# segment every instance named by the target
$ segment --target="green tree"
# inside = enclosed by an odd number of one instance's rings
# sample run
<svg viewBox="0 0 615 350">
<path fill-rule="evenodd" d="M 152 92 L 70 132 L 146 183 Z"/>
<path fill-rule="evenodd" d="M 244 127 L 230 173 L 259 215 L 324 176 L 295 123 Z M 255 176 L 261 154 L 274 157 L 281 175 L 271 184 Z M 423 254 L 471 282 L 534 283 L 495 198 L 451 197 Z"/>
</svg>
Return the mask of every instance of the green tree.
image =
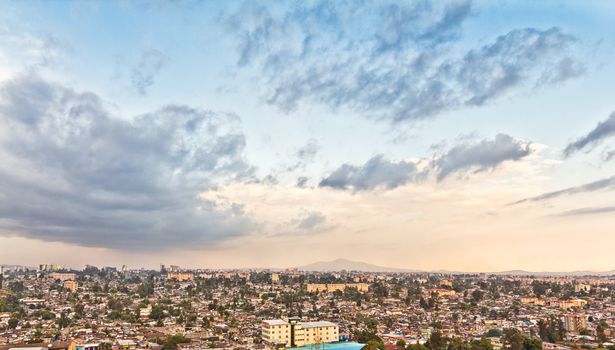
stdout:
<svg viewBox="0 0 615 350">
<path fill-rule="evenodd" d="M 437 350 L 446 349 L 447 347 L 448 339 L 442 335 L 442 334 L 439 330 L 435 330 L 430 336 L 429 340 L 426 342 L 426 346 L 431 350 Z"/>
<path fill-rule="evenodd" d="M 8 327 L 11 329 L 15 329 L 17 326 L 19 322 L 18 319 L 14 318 L 12 318 L 8 320 Z"/>
<path fill-rule="evenodd" d="M 429 350 L 426 346 L 417 342 L 416 344 L 410 344 L 405 348 L 408 350 Z"/>
</svg>

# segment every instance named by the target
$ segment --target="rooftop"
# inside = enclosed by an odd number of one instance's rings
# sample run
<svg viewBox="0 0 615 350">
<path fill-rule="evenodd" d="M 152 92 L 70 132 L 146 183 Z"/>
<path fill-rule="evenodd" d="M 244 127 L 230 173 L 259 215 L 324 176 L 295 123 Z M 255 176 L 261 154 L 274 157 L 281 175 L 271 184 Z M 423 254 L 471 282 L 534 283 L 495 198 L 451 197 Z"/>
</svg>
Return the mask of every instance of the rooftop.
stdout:
<svg viewBox="0 0 615 350">
<path fill-rule="evenodd" d="M 314 322 L 302 322 L 301 324 L 303 328 L 326 327 L 334 327 L 338 325 L 334 323 L 327 321 L 316 321 Z"/>
<path fill-rule="evenodd" d="M 301 347 L 293 348 L 300 350 L 359 350 L 363 348 L 365 344 L 358 343 L 354 342 L 334 342 L 332 343 L 328 343 L 314 344 Z"/>
</svg>

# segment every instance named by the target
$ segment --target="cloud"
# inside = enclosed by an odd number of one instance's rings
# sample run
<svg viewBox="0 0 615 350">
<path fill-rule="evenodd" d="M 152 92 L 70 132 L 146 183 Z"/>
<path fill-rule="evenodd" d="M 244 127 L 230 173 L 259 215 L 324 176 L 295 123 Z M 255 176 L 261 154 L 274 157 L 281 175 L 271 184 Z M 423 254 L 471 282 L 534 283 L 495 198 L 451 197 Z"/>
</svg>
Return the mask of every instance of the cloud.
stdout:
<svg viewBox="0 0 615 350">
<path fill-rule="evenodd" d="M 389 190 L 409 183 L 426 179 L 428 175 L 435 174 L 437 181 L 441 181 L 452 174 L 457 173 L 464 173 L 471 170 L 475 173 L 494 169 L 507 161 L 517 161 L 527 156 L 531 153 L 530 143 L 515 139 L 507 134 L 498 134 L 492 139 L 485 139 L 478 141 L 467 140 L 462 138 L 457 145 L 439 154 L 434 155 L 428 166 L 423 167 L 419 170 L 418 166 L 420 162 L 401 161 L 397 162 L 388 160 L 382 155 L 374 156 L 363 165 L 359 166 L 343 164 L 320 182 L 320 187 L 358 191 L 369 191 L 377 189 L 384 189 Z"/>
<path fill-rule="evenodd" d="M 343 164 L 320 182 L 318 187 L 328 187 L 336 189 L 347 189 L 357 191 L 361 191 L 379 189 L 393 189 L 416 179 L 420 176 L 415 163 L 407 161 L 403 161 L 395 162 L 385 159 L 383 155 L 377 155 L 368 160 L 364 165 L 358 166 Z"/>
<path fill-rule="evenodd" d="M 277 7 L 273 9 L 251 3 L 225 18 L 228 30 L 236 40 L 239 66 L 253 66 L 259 69 L 259 75 L 269 88 L 264 99 L 284 112 L 294 111 L 300 103 L 317 103 L 335 110 L 342 108 L 367 116 L 396 122 L 411 121 L 435 116 L 449 110 L 485 104 L 517 89 L 529 86 L 558 84 L 581 74 L 581 66 L 568 50 L 577 40 L 556 27 L 545 29 L 529 28 L 515 29 L 482 46 L 468 50 L 460 41 L 463 23 L 471 16 L 473 7 L 470 1 L 431 2 L 425 1 L 400 2 L 396 1 L 369 2 L 318 1 Z"/>
<path fill-rule="evenodd" d="M 609 213 L 615 212 L 615 207 L 588 207 L 586 208 L 580 208 L 562 212 L 562 213 L 557 214 L 557 216 L 578 216 L 591 215 Z"/>
<path fill-rule="evenodd" d="M 169 58 L 162 52 L 155 49 L 149 49 L 141 51 L 138 63 L 132 67 L 131 76 L 131 84 L 140 95 L 145 95 L 150 87 L 153 86 L 155 77 L 167 62 Z"/>
<path fill-rule="evenodd" d="M 601 122 L 591 131 L 586 135 L 567 145 L 564 151 L 564 155 L 568 157 L 576 152 L 588 147 L 595 145 L 601 142 L 605 139 L 610 137 L 615 136 L 615 112 L 612 112 L 607 120 Z M 607 155 L 607 160 L 611 158 Z"/>
<path fill-rule="evenodd" d="M 236 116 L 178 105 L 170 105 L 130 119 L 113 116 L 98 96 L 89 92 L 78 92 L 63 86 L 45 81 L 33 75 L 23 75 L 0 85 L 0 224 L 0 235 L 12 234 L 47 241 L 58 241 L 87 246 L 134 250 L 154 250 L 178 247 L 203 247 L 249 232 L 253 224 L 236 202 L 222 209 L 199 195 L 220 184 L 242 181 L 253 176 L 253 168 L 244 160 L 245 136 L 236 127 Z"/>
<path fill-rule="evenodd" d="M 545 71 L 542 76 L 538 82 L 539 86 L 543 85 L 547 85 L 556 84 L 571 79 L 581 76 L 586 70 L 584 66 L 578 61 L 570 57 L 566 57 L 561 60 L 553 67 Z"/>
<path fill-rule="evenodd" d="M 298 220 L 296 225 L 297 229 L 302 230 L 312 230 L 321 226 L 325 224 L 327 220 L 323 214 L 319 212 L 311 212 L 304 217 Z"/>
<path fill-rule="evenodd" d="M 442 155 L 434 159 L 432 167 L 437 174 L 438 181 L 442 181 L 451 174 L 466 171 L 473 169 L 476 173 L 496 168 L 505 161 L 516 161 L 531 154 L 530 144 L 523 141 L 517 140 L 506 134 L 497 134 L 493 140 L 485 139 L 475 143 L 466 143 L 455 146 Z"/>
<path fill-rule="evenodd" d="M 307 164 L 313 161 L 320 148 L 319 144 L 314 140 L 309 140 L 306 144 L 298 149 L 295 153 L 295 157 L 297 158 L 297 162 L 287 168 L 287 171 L 294 171 L 298 169 L 305 169 Z"/>
<path fill-rule="evenodd" d="M 306 187 L 309 180 L 309 178 L 304 176 L 301 176 L 297 178 L 297 184 L 296 182 L 297 187 L 301 188 L 305 188 Z"/>
<path fill-rule="evenodd" d="M 564 196 L 604 190 L 611 190 L 615 189 L 615 176 L 584 184 L 579 186 L 571 187 L 557 191 L 549 192 L 533 197 L 523 199 L 510 204 L 511 205 L 515 205 L 528 202 L 538 202 L 552 199 Z"/>
</svg>

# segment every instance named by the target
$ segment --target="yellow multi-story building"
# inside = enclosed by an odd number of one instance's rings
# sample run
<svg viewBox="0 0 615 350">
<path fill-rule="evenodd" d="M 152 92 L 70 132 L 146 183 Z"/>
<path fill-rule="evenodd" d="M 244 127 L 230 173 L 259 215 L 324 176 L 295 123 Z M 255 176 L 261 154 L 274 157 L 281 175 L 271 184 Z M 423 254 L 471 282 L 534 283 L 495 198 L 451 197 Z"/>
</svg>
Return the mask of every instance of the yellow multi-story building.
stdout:
<svg viewBox="0 0 615 350">
<path fill-rule="evenodd" d="M 282 344 L 288 347 L 296 347 L 314 344 L 327 343 L 335 342 L 339 340 L 339 328 L 337 324 L 328 321 L 302 322 L 297 318 L 289 318 L 287 319 L 264 320 L 261 325 L 262 331 L 262 337 L 263 341 L 269 344 Z"/>
<path fill-rule="evenodd" d="M 78 282 L 70 280 L 66 281 L 64 281 L 63 286 L 63 288 L 68 290 L 72 292 L 72 293 L 76 293 L 78 288 Z"/>
<path fill-rule="evenodd" d="M 437 288 L 431 288 L 433 289 L 428 289 L 426 292 L 427 295 L 435 294 L 439 297 L 446 296 L 456 296 L 456 292 L 453 290 Z"/>
<path fill-rule="evenodd" d="M 74 273 L 62 273 L 54 272 L 49 274 L 49 277 L 55 280 L 65 281 L 72 280 L 76 280 L 76 274 Z"/>
<path fill-rule="evenodd" d="M 319 292 L 328 291 L 326 292 L 343 291 L 347 288 L 354 288 L 361 292 L 367 292 L 369 289 L 369 285 L 366 283 L 346 283 L 344 284 L 307 284 L 307 292 Z"/>
<path fill-rule="evenodd" d="M 574 307 L 577 308 L 583 308 L 586 304 L 587 306 L 587 301 L 582 299 L 572 299 L 570 300 L 563 300 L 558 302 L 559 307 L 563 309 L 566 309 Z"/>
<path fill-rule="evenodd" d="M 185 281 L 190 280 L 190 281 L 194 280 L 194 275 L 193 273 L 181 272 L 168 272 L 167 274 L 167 278 L 170 279 L 174 279 L 181 282 L 181 281 Z"/>
<path fill-rule="evenodd" d="M 279 282 L 280 279 L 279 274 L 275 273 L 272 273 L 271 276 L 271 281 L 274 283 Z"/>
</svg>

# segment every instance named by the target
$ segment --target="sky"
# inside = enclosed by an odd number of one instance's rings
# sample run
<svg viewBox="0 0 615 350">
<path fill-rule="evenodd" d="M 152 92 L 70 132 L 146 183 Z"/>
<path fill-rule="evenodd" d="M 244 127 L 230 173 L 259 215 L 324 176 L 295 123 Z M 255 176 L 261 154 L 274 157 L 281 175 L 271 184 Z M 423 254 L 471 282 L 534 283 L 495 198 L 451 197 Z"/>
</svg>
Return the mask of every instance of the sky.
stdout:
<svg viewBox="0 0 615 350">
<path fill-rule="evenodd" d="M 424 270 L 493 271 L 520 269 L 535 271 L 612 270 L 615 235 L 615 61 L 615 3 L 611 1 L 366 1 L 33 1 L 2 1 L 0 15 L 0 263 L 32 266 L 55 262 L 79 269 L 87 264 L 154 268 L 163 263 L 198 268 L 292 267 L 341 258 L 393 267 Z"/>
</svg>

